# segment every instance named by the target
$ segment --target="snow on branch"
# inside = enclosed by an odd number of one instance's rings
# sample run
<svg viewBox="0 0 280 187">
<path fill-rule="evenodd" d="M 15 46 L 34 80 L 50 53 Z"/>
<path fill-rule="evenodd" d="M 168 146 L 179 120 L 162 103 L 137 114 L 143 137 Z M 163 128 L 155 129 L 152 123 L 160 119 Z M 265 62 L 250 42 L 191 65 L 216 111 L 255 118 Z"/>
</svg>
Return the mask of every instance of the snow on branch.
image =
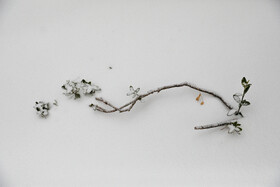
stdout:
<svg viewBox="0 0 280 187">
<path fill-rule="evenodd" d="M 90 104 L 90 108 L 91 107 L 95 110 L 106 113 L 121 112 L 119 113 L 125 112 L 129 112 L 134 106 L 137 102 L 142 100 L 144 98 L 155 93 L 158 93 L 164 90 L 175 88 L 184 87 L 188 87 L 193 89 L 210 95 L 220 100 L 225 107 L 230 110 L 234 108 L 228 103 L 219 95 L 211 91 L 204 89 L 198 87 L 194 85 L 187 82 L 184 82 L 180 84 L 176 84 L 160 87 L 156 89 L 152 90 L 151 90 L 144 94 L 138 94 L 137 90 L 133 91 L 127 95 L 133 95 L 134 93 L 135 99 L 119 107 L 117 107 L 112 104 L 106 100 L 100 97 L 96 98 L 96 100 L 110 107 L 112 109 L 105 109 L 105 108 L 98 105 L 92 104 Z M 133 88 L 131 85 L 130 87 L 131 91 Z"/>
<path fill-rule="evenodd" d="M 133 100 L 119 107 L 116 106 L 101 97 L 94 98 L 99 102 L 104 104 L 107 108 L 94 104 L 88 105 L 94 109 L 94 110 L 105 113 L 109 113 L 120 112 L 118 113 L 129 112 L 133 108 L 138 101 L 142 101 L 142 99 L 151 95 L 155 93 L 158 93 L 164 90 L 183 87 L 187 87 L 212 96 L 218 99 L 229 111 L 227 115 L 229 116 L 233 115 L 243 117 L 243 115 L 240 111 L 242 106 L 246 106 L 250 105 L 250 102 L 244 99 L 245 94 L 247 93 L 251 85 L 247 79 L 243 76 L 241 83 L 244 89 L 242 95 L 241 93 L 237 93 L 233 95 L 234 100 L 238 103 L 238 109 L 236 110 L 219 95 L 215 92 L 204 89 L 187 82 L 185 82 L 178 84 L 174 84 L 157 88 L 158 89 L 151 90 L 143 94 L 139 94 L 140 88 L 135 89 L 130 85 L 130 92 L 126 95 L 132 96 Z M 241 124 L 238 123 L 238 118 L 231 119 L 233 120 L 207 125 L 194 127 L 195 130 L 201 130 L 213 128 L 220 127 L 224 126 L 229 128 L 228 133 L 233 134 L 235 131 L 238 135 L 242 131 Z M 196 100 L 198 101 L 202 98 L 200 93 Z M 200 105 L 204 105 L 203 99 Z"/>
</svg>

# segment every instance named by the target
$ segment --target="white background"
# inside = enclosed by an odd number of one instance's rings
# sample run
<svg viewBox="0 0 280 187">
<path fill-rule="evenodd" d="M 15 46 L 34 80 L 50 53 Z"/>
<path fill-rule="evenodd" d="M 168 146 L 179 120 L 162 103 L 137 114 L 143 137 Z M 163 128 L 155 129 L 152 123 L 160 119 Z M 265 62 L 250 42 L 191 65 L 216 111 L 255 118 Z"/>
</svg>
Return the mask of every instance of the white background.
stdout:
<svg viewBox="0 0 280 187">
<path fill-rule="evenodd" d="M 280 2 L 275 0 L 234 0 L 187 1 L 181 0 L 136 0 L 132 1 L 92 0 L 0 0 L 0 157 L 0 187 L 24 186 L 78 186 L 119 187 L 222 186 L 257 186 L 274 187 L 280 186 L 280 126 L 279 122 L 280 20 Z M 102 88 L 102 92 L 97 94 L 117 105 L 121 105 L 131 100 L 126 95 L 129 85 L 140 87 L 142 93 L 160 86 L 187 81 L 217 92 L 233 105 L 237 106 L 232 97 L 234 93 L 243 91 L 239 80 L 244 76 L 251 80 L 253 86 L 246 97 L 253 104 L 243 110 L 245 118 L 240 121 L 243 127 L 242 135 L 230 135 L 224 130 L 215 129 L 202 131 L 194 131 L 193 126 L 228 120 L 226 108 L 216 99 L 204 94 L 205 105 L 201 106 L 194 99 L 199 93 L 186 87 L 166 91 L 146 98 L 144 103 L 137 103 L 131 112 L 108 114 L 99 113 L 89 109 L 88 104 L 95 102 L 94 97 L 84 97 L 79 100 L 71 100 L 64 96 L 60 87 L 68 79 L 83 79 L 90 80 Z M 53 107 L 47 119 L 40 119 L 33 108 L 34 102 L 40 100 L 51 102 L 58 99 L 59 107 Z"/>
</svg>

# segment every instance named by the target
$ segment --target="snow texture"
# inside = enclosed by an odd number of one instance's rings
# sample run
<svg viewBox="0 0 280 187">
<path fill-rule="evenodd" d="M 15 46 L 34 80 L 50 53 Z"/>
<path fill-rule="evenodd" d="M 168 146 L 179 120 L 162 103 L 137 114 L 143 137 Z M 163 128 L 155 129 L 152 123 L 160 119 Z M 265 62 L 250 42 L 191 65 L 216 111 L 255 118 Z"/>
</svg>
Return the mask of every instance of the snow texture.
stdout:
<svg viewBox="0 0 280 187">
<path fill-rule="evenodd" d="M 280 112 L 279 101 L 280 89 L 278 85 L 280 78 L 280 2 L 275 0 L 240 0 L 232 1 L 212 0 L 208 1 L 152 0 L 117 0 L 70 0 L 0 0 L 0 76 L 1 80 L 0 115 L 0 187 L 70 187 L 74 186 L 131 187 L 183 187 L 187 186 L 202 187 L 276 187 L 280 186 L 280 128 L 278 116 Z M 167 90 L 146 97 L 144 103 L 138 102 L 130 112 L 107 114 L 97 112 L 87 106 L 91 103 L 96 103 L 94 96 L 102 97 L 118 106 L 128 102 L 132 98 L 126 96 L 130 84 L 141 88 L 141 93 L 163 86 L 187 81 L 203 88 L 215 91 L 237 109 L 238 105 L 232 95 L 243 91 L 240 81 L 244 75 L 253 84 L 245 98 L 252 103 L 249 107 L 241 107 L 244 118 L 239 121 L 242 125 L 241 135 L 228 133 L 228 129 L 193 130 L 193 126 L 210 124 L 230 119 L 227 109 L 216 99 L 202 93 L 204 105 L 199 105 L 195 99 L 199 93 L 186 87 Z M 85 96 L 75 100 L 65 97 L 61 86 L 68 79 L 72 80 L 77 77 L 90 81 L 101 87 L 102 91 L 90 97 Z M 60 105 L 52 108 L 47 119 L 38 118 L 33 107 L 35 101 L 53 102 L 55 98 Z"/>
</svg>

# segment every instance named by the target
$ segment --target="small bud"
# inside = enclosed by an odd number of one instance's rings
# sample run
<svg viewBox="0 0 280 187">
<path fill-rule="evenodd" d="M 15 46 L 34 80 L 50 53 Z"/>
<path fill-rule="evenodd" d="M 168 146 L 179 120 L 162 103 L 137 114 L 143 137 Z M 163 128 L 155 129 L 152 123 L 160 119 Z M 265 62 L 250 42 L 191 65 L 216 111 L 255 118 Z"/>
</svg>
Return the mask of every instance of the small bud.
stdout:
<svg viewBox="0 0 280 187">
<path fill-rule="evenodd" d="M 196 101 L 200 101 L 199 100 L 201 96 L 201 92 L 198 97 L 197 96 Z"/>
</svg>

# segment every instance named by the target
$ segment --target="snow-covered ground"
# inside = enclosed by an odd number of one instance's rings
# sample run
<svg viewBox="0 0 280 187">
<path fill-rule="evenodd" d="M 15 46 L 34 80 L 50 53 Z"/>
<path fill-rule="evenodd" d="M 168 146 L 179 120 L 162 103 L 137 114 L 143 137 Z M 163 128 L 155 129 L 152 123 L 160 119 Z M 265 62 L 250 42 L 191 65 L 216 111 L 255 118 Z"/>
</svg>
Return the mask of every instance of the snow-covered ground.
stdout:
<svg viewBox="0 0 280 187">
<path fill-rule="evenodd" d="M 240 0 L 232 1 L 212 0 L 208 1 L 158 0 L 99 0 L 24 0 L 0 0 L 0 77 L 1 83 L 0 106 L 0 187 L 78 186 L 131 187 L 229 186 L 276 187 L 280 186 L 280 126 L 279 122 L 280 38 L 280 2 L 275 0 Z M 89 80 L 103 89 L 94 96 L 101 96 L 118 106 L 130 101 L 131 97 L 126 96 L 130 85 L 141 88 L 140 93 L 162 86 L 187 81 L 219 93 L 231 104 L 237 106 L 232 97 L 234 93 L 243 91 L 239 80 L 244 76 L 251 80 L 252 86 L 246 97 L 252 104 L 243 110 L 245 118 L 240 121 L 243 127 L 242 135 L 229 135 L 226 130 L 222 131 L 218 129 L 195 131 L 192 127 L 229 119 L 226 108 L 216 99 L 203 94 L 205 104 L 201 106 L 195 99 L 200 93 L 185 87 L 178 88 L 147 97 L 143 103 L 138 102 L 130 113 L 99 114 L 87 106 L 91 103 L 96 103 L 94 97 L 83 97 L 77 100 L 72 100 L 63 95 L 61 87 L 66 80 L 83 79 Z M 42 100 L 52 102 L 56 99 L 59 106 L 51 109 L 48 119 L 39 119 L 33 107 L 36 101 Z"/>
</svg>

